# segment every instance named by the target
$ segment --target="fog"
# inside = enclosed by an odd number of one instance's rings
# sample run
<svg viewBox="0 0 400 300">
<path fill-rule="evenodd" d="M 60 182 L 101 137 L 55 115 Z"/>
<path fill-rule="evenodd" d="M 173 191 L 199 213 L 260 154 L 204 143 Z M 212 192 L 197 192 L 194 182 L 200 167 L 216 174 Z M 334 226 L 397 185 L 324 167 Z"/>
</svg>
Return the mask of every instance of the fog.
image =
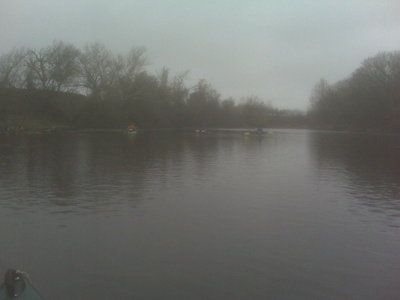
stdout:
<svg viewBox="0 0 400 300">
<path fill-rule="evenodd" d="M 37 48 L 49 45 L 54 39 L 69 42 L 81 47 L 90 42 L 100 41 L 115 52 L 126 52 L 133 46 L 146 46 L 150 70 L 157 71 L 166 65 L 173 72 L 190 71 L 189 82 L 195 83 L 204 77 L 225 97 L 231 96 L 237 99 L 250 95 L 255 95 L 279 108 L 307 109 L 312 87 L 321 77 L 332 83 L 347 76 L 359 66 L 360 62 L 380 51 L 391 51 L 400 49 L 400 19 L 398 15 L 400 5 L 399 1 L 379 0 L 317 1 L 253 1 L 249 0 L 225 1 L 177 1 L 136 1 L 120 0 L 116 2 L 100 0 L 77 1 L 73 0 L 44 0 L 40 1 L 22 0 L 0 0 L 0 54 L 21 46 Z"/>
</svg>

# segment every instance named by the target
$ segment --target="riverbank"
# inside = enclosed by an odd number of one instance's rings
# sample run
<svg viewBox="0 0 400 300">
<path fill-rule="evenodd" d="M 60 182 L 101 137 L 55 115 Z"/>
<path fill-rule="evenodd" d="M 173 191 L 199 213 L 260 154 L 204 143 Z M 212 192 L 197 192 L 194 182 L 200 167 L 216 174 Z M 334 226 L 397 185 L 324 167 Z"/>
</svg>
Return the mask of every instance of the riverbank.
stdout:
<svg viewBox="0 0 400 300">
<path fill-rule="evenodd" d="M 158 129 L 170 130 L 232 128 L 242 128 L 250 131 L 256 127 L 273 128 L 300 129 L 325 130 L 334 131 L 376 133 L 400 133 L 399 129 L 395 127 L 376 126 L 368 128 L 360 128 L 345 126 L 336 126 L 318 123 L 307 115 L 296 114 L 267 115 L 259 125 L 251 124 L 255 120 L 250 119 L 246 122 L 239 118 L 234 122 L 226 123 L 222 121 L 226 116 L 220 114 L 220 119 L 212 120 L 198 124 L 192 124 L 188 116 L 194 112 L 183 111 L 182 120 L 187 120 L 176 125 L 173 121 L 166 119 L 162 120 L 155 118 L 156 113 L 142 112 L 139 108 L 131 114 L 124 110 L 124 104 L 117 101 L 102 101 L 79 94 L 62 92 L 5 88 L 0 88 L 0 134 L 17 134 L 21 133 L 40 134 L 82 130 L 89 132 L 125 130 L 126 126 L 134 123 L 141 129 L 153 130 Z M 176 112 L 170 110 L 168 119 Z"/>
</svg>

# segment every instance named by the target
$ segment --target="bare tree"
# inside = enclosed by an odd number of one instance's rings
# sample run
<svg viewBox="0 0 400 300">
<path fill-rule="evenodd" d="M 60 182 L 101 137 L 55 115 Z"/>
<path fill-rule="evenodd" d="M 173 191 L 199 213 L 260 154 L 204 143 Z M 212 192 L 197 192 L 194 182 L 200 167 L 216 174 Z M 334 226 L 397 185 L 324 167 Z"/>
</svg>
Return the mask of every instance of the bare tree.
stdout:
<svg viewBox="0 0 400 300">
<path fill-rule="evenodd" d="M 104 45 L 99 43 L 86 45 L 80 57 L 81 71 L 81 84 L 84 88 L 88 89 L 89 93 L 93 96 L 100 96 L 109 87 L 113 84 L 113 79 L 115 72 L 113 69 L 113 62 L 112 55 L 110 51 L 106 49 Z"/>
<path fill-rule="evenodd" d="M 51 89 L 58 91 L 71 89 L 73 87 L 77 85 L 76 79 L 79 73 L 79 67 L 78 60 L 80 52 L 76 47 L 70 44 L 66 44 L 62 42 L 54 42 L 52 46 L 46 48 L 45 53 L 45 58 L 47 59 L 47 63 L 49 67 L 49 72 L 48 76 L 50 80 Z"/>
<path fill-rule="evenodd" d="M 145 48 L 132 48 L 126 56 L 120 55 L 118 57 L 116 65 L 118 66 L 118 76 L 133 81 L 136 75 L 143 70 L 143 67 L 147 64 L 147 60 L 145 56 Z"/>
<path fill-rule="evenodd" d="M 27 54 L 27 50 L 23 48 L 21 49 L 15 49 L 7 53 L 0 56 L 0 86 L 7 87 L 22 87 L 23 83 L 23 76 L 22 76 L 24 65 L 24 60 Z"/>
<path fill-rule="evenodd" d="M 267 123 L 274 112 L 274 110 L 270 104 L 264 103 L 261 99 L 256 96 L 252 95 L 247 97 L 243 99 L 243 103 L 239 105 L 240 112 L 242 121 L 243 121 L 245 126 L 260 127 L 264 127 Z"/>
<path fill-rule="evenodd" d="M 311 115 L 321 124 L 327 125 L 332 128 L 377 129 L 393 128 L 397 126 L 400 130 L 398 123 L 400 108 L 400 51 L 395 52 L 383 52 L 364 60 L 360 67 L 352 73 L 350 77 L 331 86 L 322 80 L 317 84 L 313 91 L 311 98 Z"/>
<path fill-rule="evenodd" d="M 121 54 L 111 58 L 110 62 L 109 85 L 109 89 L 117 90 L 120 98 L 125 101 L 128 93 L 129 94 L 136 77 L 143 69 L 147 62 L 147 60 L 145 57 L 145 48 L 132 48 L 127 55 L 121 55 Z"/>
<path fill-rule="evenodd" d="M 312 91 L 310 99 L 311 105 L 311 109 L 312 109 L 326 96 L 329 91 L 330 88 L 328 83 L 327 80 L 323 79 L 320 79 L 314 87 Z"/>
<path fill-rule="evenodd" d="M 174 98 L 174 103 L 178 104 L 179 105 L 183 105 L 186 101 L 189 94 L 189 90 L 185 85 L 185 81 L 188 77 L 189 71 L 185 71 L 175 75 L 170 84 L 172 96 L 173 100 Z"/>
<path fill-rule="evenodd" d="M 27 69 L 26 71 L 29 76 L 30 83 L 33 87 L 43 89 L 43 90 L 50 89 L 50 80 L 49 75 L 50 71 L 50 67 L 47 60 L 45 50 L 43 49 L 37 50 L 33 49 L 29 49 L 25 61 Z"/>
</svg>

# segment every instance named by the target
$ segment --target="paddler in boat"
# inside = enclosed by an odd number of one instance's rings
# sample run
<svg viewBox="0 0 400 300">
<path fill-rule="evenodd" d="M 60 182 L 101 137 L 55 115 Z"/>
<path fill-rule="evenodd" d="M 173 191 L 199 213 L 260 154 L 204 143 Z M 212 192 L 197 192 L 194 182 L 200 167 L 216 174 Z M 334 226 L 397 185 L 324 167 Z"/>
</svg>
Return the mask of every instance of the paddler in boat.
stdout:
<svg viewBox="0 0 400 300">
<path fill-rule="evenodd" d="M 134 124 L 130 124 L 132 125 L 129 125 L 127 129 L 129 130 L 127 131 L 136 131 L 137 129 L 137 128 Z"/>
</svg>

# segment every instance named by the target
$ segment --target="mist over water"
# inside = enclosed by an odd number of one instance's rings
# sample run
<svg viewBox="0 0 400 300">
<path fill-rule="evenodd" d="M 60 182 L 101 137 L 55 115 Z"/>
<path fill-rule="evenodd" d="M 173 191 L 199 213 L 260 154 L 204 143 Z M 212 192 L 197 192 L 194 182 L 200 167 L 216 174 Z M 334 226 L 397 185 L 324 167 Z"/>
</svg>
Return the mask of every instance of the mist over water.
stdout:
<svg viewBox="0 0 400 300">
<path fill-rule="evenodd" d="M 2 136 L 0 151 L 0 271 L 12 266 L 28 271 L 35 285 L 47 299 L 371 299 L 397 299 L 400 292 L 398 283 L 400 250 L 400 144 L 398 136 L 292 130 L 273 130 L 272 134 L 245 137 L 241 132 L 217 132 L 205 134 L 156 132 L 140 132 L 137 136 L 109 133 Z"/>
</svg>

